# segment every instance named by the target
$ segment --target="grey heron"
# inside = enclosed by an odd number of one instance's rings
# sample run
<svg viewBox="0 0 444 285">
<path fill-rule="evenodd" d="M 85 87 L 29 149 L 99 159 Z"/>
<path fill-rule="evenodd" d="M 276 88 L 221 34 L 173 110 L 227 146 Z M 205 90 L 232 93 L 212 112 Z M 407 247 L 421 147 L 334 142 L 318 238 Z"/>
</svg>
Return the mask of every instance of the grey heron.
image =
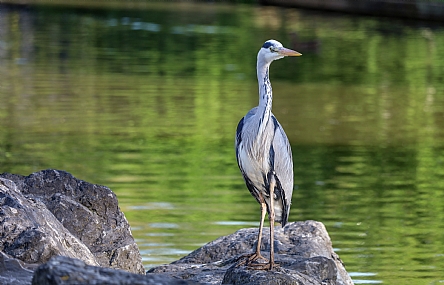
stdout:
<svg viewBox="0 0 444 285">
<path fill-rule="evenodd" d="M 259 87 L 259 105 L 251 109 L 240 121 L 236 129 L 235 147 L 238 166 L 244 178 L 247 188 L 261 206 L 261 217 L 256 249 L 248 258 L 247 265 L 260 269 L 272 269 L 274 265 L 274 223 L 279 221 L 284 227 L 288 220 L 293 189 L 293 165 L 291 149 L 288 139 L 282 127 L 271 111 L 273 98 L 271 84 L 269 78 L 269 68 L 272 61 L 288 56 L 301 56 L 299 52 L 286 48 L 279 42 L 275 40 L 267 40 L 258 52 L 257 61 L 257 75 Z M 260 253 L 263 226 L 266 213 L 268 213 L 270 225 L 270 257 L 267 262 L 257 263 L 258 259 L 267 260 Z"/>
</svg>

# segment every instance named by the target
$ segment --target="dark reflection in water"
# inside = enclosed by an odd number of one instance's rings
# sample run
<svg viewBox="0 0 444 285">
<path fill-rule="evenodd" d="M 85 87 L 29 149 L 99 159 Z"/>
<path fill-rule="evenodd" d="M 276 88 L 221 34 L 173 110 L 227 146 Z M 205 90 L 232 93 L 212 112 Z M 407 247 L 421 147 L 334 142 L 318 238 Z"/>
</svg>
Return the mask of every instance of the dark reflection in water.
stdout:
<svg viewBox="0 0 444 285">
<path fill-rule="evenodd" d="M 247 191 L 236 165 L 233 146 L 236 123 L 257 101 L 255 63 L 257 51 L 265 39 L 274 38 L 304 53 L 303 57 L 275 62 L 270 70 L 275 95 L 274 112 L 284 127 L 292 143 L 295 165 L 295 191 L 290 221 L 312 219 L 325 222 L 337 250 L 357 284 L 437 284 L 444 281 L 441 270 L 444 266 L 444 113 L 444 28 L 425 23 L 313 13 L 299 10 L 267 7 L 180 3 L 147 5 L 133 9 L 61 8 L 54 6 L 33 6 L 26 9 L 0 5 L 0 171 L 24 174 L 47 168 L 63 169 L 84 180 L 109 186 L 116 192 L 142 252 L 146 267 L 175 260 L 211 240 L 244 227 L 257 226 L 259 208 Z"/>
</svg>

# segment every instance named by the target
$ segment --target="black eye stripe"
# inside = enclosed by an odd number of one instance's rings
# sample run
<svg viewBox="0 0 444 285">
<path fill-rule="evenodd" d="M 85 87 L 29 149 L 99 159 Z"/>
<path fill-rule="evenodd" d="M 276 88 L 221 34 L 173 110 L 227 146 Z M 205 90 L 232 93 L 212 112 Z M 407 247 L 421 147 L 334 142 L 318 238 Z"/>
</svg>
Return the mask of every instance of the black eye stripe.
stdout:
<svg viewBox="0 0 444 285">
<path fill-rule="evenodd" d="M 267 49 L 273 46 L 273 44 L 272 43 L 267 41 L 267 43 L 266 41 L 262 47 Z"/>
</svg>

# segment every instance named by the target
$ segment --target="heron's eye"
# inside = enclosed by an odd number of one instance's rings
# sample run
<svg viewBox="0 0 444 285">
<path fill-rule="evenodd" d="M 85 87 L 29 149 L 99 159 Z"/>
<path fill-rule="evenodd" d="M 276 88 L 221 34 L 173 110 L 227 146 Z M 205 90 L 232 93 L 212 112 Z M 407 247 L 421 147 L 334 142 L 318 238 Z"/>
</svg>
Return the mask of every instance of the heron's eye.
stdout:
<svg viewBox="0 0 444 285">
<path fill-rule="evenodd" d="M 270 46 L 270 48 L 269 48 L 271 52 L 277 52 L 278 50 L 276 47 Z"/>
</svg>

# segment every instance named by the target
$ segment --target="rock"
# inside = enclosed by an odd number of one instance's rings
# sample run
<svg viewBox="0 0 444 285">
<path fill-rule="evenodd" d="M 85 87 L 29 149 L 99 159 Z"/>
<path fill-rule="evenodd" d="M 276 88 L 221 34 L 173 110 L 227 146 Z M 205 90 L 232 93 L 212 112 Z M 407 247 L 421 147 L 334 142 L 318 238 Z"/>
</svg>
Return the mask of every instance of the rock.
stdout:
<svg viewBox="0 0 444 285">
<path fill-rule="evenodd" d="M 84 261 L 61 256 L 52 258 L 49 262 L 38 267 L 32 280 L 32 285 L 66 285 L 70 284 L 99 285 L 185 285 L 198 284 L 194 282 L 182 280 L 163 275 L 154 274 L 144 275 L 129 273 L 125 271 L 88 265 Z"/>
<path fill-rule="evenodd" d="M 150 269 L 148 273 L 166 274 L 178 278 L 209 284 L 322 284 L 349 285 L 353 283 L 337 254 L 333 251 L 331 241 L 323 224 L 315 221 L 290 223 L 284 228 L 276 228 L 275 233 L 275 261 L 281 265 L 272 271 L 252 270 L 242 265 L 237 266 L 238 260 L 244 254 L 251 253 L 256 243 L 258 228 L 242 229 L 233 234 L 216 239 L 191 253 L 187 256 L 171 264 L 157 267 Z M 269 230 L 265 227 L 263 240 L 262 255 L 267 257 L 269 248 Z"/>
<path fill-rule="evenodd" d="M 30 175 L 26 177 L 18 175 L 5 173 L 0 175 L 0 235 L 1 241 L 0 250 L 10 257 L 15 258 L 29 264 L 40 264 L 48 261 L 51 257 L 59 255 L 80 259 L 90 265 L 99 265 L 104 267 L 117 268 L 136 273 L 144 273 L 141 257 L 137 246 L 131 234 L 129 225 L 124 215 L 119 209 L 116 196 L 110 189 L 104 186 L 91 184 L 81 180 L 77 179 L 67 172 L 54 170 L 44 170 Z"/>
<path fill-rule="evenodd" d="M 305 259 L 296 259 L 286 256 L 277 256 L 280 261 L 280 266 L 271 271 L 255 270 L 249 270 L 244 267 L 232 266 L 228 269 L 221 284 L 268 285 L 289 284 L 306 285 L 323 284 L 327 285 L 339 284 L 336 279 L 337 275 L 337 269 L 333 260 L 321 256 Z"/>
<path fill-rule="evenodd" d="M 2 252 L 0 252 L 0 284 L 9 285 L 16 285 L 31 284 L 32 279 L 34 270 L 37 266 L 32 264 L 27 264 L 19 260 L 12 258 L 8 256 Z"/>
<path fill-rule="evenodd" d="M 47 262 L 52 256 L 59 255 L 63 255 L 82 259 L 91 264 L 98 264 L 95 258 L 87 247 L 82 243 L 63 226 L 46 207 L 41 201 L 32 197 L 25 197 L 16 187 L 12 181 L 0 178 L 0 238 L 1 236 L 0 250 L 5 254 L 29 264 Z"/>
</svg>

